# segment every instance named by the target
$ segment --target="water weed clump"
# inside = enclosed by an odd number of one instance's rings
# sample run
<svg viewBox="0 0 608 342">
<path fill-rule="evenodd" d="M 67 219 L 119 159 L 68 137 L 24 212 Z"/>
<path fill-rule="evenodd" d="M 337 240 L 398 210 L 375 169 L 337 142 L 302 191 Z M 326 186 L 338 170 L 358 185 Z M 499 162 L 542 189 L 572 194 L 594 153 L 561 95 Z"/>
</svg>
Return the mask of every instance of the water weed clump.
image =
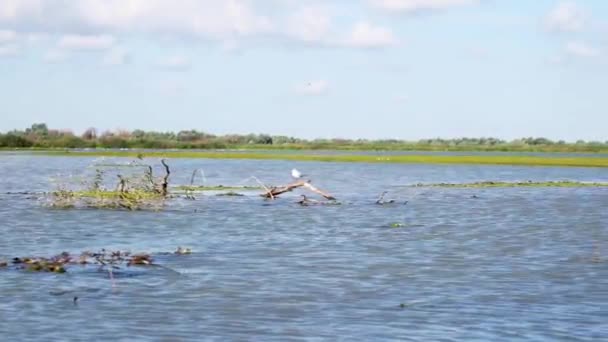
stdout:
<svg viewBox="0 0 608 342">
<path fill-rule="evenodd" d="M 32 256 L 24 257 L 14 257 L 10 262 L 4 261 L 0 261 L 0 269 L 5 270 L 13 270 L 31 272 L 65 273 L 71 270 L 88 269 L 92 268 L 105 273 L 107 271 L 112 279 L 114 272 L 131 267 L 141 267 L 162 266 L 155 263 L 155 256 L 167 256 L 171 255 L 178 256 L 186 256 L 192 254 L 191 248 L 178 247 L 175 252 L 171 252 L 159 253 L 154 255 L 149 253 L 134 253 L 118 250 L 114 251 L 103 249 L 96 252 L 85 251 L 79 254 L 72 254 L 65 252 L 49 257 Z"/>
<path fill-rule="evenodd" d="M 164 201 L 168 196 L 168 180 L 170 173 L 170 168 L 164 159 L 160 162 L 164 170 L 164 175 L 160 177 L 154 177 L 154 170 L 152 166 L 136 161 L 129 163 L 133 168 L 128 174 L 121 168 L 94 165 L 94 173 L 90 180 L 86 179 L 76 182 L 76 185 L 67 183 L 65 179 L 58 185 L 58 189 L 50 193 L 49 205 L 53 208 L 69 209 L 79 207 L 106 209 L 124 209 L 128 210 L 157 209 L 162 208 Z M 109 179 L 115 179 L 115 185 L 110 183 Z"/>
</svg>

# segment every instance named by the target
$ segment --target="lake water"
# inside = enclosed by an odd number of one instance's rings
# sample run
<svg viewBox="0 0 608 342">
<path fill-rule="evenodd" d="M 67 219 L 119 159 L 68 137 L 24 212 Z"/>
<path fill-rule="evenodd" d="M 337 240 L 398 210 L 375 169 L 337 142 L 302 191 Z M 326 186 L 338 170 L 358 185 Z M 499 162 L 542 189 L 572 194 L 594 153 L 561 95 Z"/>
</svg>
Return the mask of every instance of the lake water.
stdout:
<svg viewBox="0 0 608 342">
<path fill-rule="evenodd" d="M 93 158 L 68 158 L 2 154 L 0 158 L 0 260 L 20 256 L 51 256 L 64 251 L 78 253 L 84 250 L 117 249 L 153 253 L 172 252 L 180 245 L 193 249 L 191 256 L 161 255 L 154 260 L 163 267 L 135 272 L 116 272 L 114 285 L 106 272 L 70 270 L 64 274 L 34 273 L 0 268 L 0 335 L 4 341 L 100 340 L 125 341 L 256 340 L 260 341 L 373 340 L 583 340 L 607 340 L 608 336 L 608 188 L 531 188 L 471 189 L 411 188 L 405 185 L 438 182 L 553 180 L 608 181 L 608 169 L 582 168 L 333 163 L 233 160 L 170 159 L 172 184 L 188 184 L 193 169 L 203 168 L 207 184 L 256 184 L 245 179 L 254 176 L 271 185 L 288 183 L 293 166 L 310 176 L 316 186 L 336 196 L 343 205 L 300 207 L 298 189 L 271 202 L 253 194 L 241 197 L 197 196 L 196 200 L 174 199 L 161 212 L 47 208 L 40 192 L 54 190 L 58 179 L 78 180 L 82 175 L 90 175 Z M 384 189 L 397 204 L 382 206 L 373 203 Z"/>
</svg>

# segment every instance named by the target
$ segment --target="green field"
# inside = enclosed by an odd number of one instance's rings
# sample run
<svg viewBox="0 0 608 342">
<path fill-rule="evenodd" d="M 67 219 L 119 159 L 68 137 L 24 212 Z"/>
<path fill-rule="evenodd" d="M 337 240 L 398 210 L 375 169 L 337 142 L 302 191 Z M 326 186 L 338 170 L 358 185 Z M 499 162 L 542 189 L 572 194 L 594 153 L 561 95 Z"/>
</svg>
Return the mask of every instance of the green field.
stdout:
<svg viewBox="0 0 608 342">
<path fill-rule="evenodd" d="M 334 155 L 320 155 L 300 153 L 291 153 L 287 152 L 279 153 L 243 152 L 213 152 L 191 151 L 159 151 L 142 153 L 134 151 L 67 151 L 43 151 L 31 153 L 52 156 L 97 157 L 103 156 L 108 157 L 120 157 L 171 158 L 231 159 L 282 160 L 302 161 L 370 163 L 415 163 L 438 164 L 465 164 L 547 166 L 576 167 L 608 167 L 608 158 L 602 157 L 592 157 L 582 156 L 578 157 L 544 156 L 500 155 L 468 155 L 464 156 L 448 155 L 405 155 L 391 156 L 338 154 Z"/>
</svg>

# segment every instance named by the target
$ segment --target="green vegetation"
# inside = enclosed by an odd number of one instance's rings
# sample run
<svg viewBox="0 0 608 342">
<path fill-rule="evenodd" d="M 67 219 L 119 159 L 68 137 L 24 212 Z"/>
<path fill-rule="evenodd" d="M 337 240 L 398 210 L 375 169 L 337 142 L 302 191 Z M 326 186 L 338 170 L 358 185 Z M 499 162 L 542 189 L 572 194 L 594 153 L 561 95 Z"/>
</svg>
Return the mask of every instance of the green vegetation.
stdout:
<svg viewBox="0 0 608 342">
<path fill-rule="evenodd" d="M 197 186 L 181 185 L 174 188 L 178 190 L 193 191 L 217 191 L 240 190 L 259 190 L 263 188 L 260 186 L 226 186 L 222 185 L 208 186 L 203 186 L 205 185 Z"/>
<path fill-rule="evenodd" d="M 585 187 L 608 187 L 608 183 L 588 182 L 566 181 L 546 181 L 536 182 L 532 181 L 520 182 L 505 182 L 483 181 L 485 182 L 465 183 L 446 183 L 424 184 L 417 184 L 413 187 L 430 187 L 453 188 L 482 188 L 527 187 L 566 187 L 570 188 Z"/>
<path fill-rule="evenodd" d="M 602 142 L 597 141 L 568 143 L 564 141 L 554 141 L 544 138 L 525 138 L 509 141 L 492 138 L 424 139 L 417 141 L 408 141 L 393 139 L 376 140 L 356 139 L 319 139 L 309 140 L 283 136 L 272 136 L 265 134 L 253 134 L 241 135 L 233 134 L 220 136 L 193 130 L 186 130 L 178 132 L 155 132 L 139 130 L 130 131 L 122 130 L 98 134 L 97 129 L 89 128 L 80 137 L 67 130 L 49 129 L 45 123 L 37 123 L 24 130 L 14 130 L 0 135 L 0 148 L 19 148 L 42 149 L 67 148 L 135 148 L 158 149 L 255 149 L 300 150 L 353 150 L 448 151 L 500 151 L 523 152 L 599 152 L 608 153 L 608 141 Z"/>
<path fill-rule="evenodd" d="M 313 161 L 326 162 L 355 162 L 378 163 L 418 163 L 441 164 L 474 164 L 507 165 L 548 166 L 595 167 L 608 167 L 608 158 L 598 157 L 564 157 L 555 156 L 548 157 L 540 156 L 502 155 L 471 155 L 467 156 L 445 155 L 408 155 L 388 156 L 366 155 L 319 155 L 295 153 L 229 152 L 197 151 L 156 151 L 145 153 L 145 157 L 162 158 L 197 158 L 220 159 L 248 159 L 271 160 Z M 46 151 L 38 153 L 53 156 L 94 156 L 117 157 L 136 157 L 142 153 L 134 151 L 97 150 L 95 151 Z"/>
<path fill-rule="evenodd" d="M 97 166 L 90 180 L 84 179 L 74 191 L 73 186 L 68 188 L 65 183 L 68 179 L 63 179 L 58 189 L 50 194 L 50 206 L 54 208 L 66 209 L 78 207 L 113 209 L 126 209 L 130 210 L 151 209 L 160 209 L 168 195 L 168 180 L 170 173 L 170 169 L 163 158 L 160 162 L 165 171 L 164 177 L 154 178 L 152 165 L 139 164 L 140 169 L 132 169 L 130 174 L 118 173 L 118 168 L 108 169 L 101 169 Z M 118 184 L 111 184 L 112 180 Z"/>
</svg>

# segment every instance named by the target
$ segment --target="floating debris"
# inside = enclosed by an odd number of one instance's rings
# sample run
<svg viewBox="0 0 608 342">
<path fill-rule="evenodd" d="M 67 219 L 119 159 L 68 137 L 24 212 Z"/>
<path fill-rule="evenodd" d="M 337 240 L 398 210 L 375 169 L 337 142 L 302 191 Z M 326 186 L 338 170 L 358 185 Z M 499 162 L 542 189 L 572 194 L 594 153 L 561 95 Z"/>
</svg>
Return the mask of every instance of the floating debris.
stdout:
<svg viewBox="0 0 608 342">
<path fill-rule="evenodd" d="M 148 265 L 152 264 L 152 259 L 150 255 L 146 254 L 139 254 L 137 255 L 133 255 L 130 259 L 127 264 L 128 266 L 135 265 Z"/>
<path fill-rule="evenodd" d="M 238 193 L 231 191 L 230 192 L 222 193 L 217 194 L 216 196 L 234 197 L 242 197 L 246 195 L 239 193 Z"/>
<path fill-rule="evenodd" d="M 4 261 L 0 261 L 0 267 L 7 269 L 41 272 L 64 273 L 68 271 L 70 267 L 91 265 L 96 266 L 102 269 L 107 269 L 110 273 L 114 269 L 118 270 L 124 267 L 139 266 L 146 266 L 155 265 L 152 255 L 146 253 L 132 254 L 128 251 L 108 251 L 103 249 L 98 252 L 91 252 L 87 251 L 83 252 L 79 255 L 73 255 L 67 252 L 62 253 L 52 257 L 14 257 L 10 262 Z M 159 253 L 162 254 L 192 254 L 191 248 L 186 248 L 178 247 L 177 251 L 173 253 Z"/>
<path fill-rule="evenodd" d="M 182 255 L 191 254 L 192 252 L 190 248 L 186 248 L 178 247 L 176 251 L 175 250 L 175 254 Z"/>
</svg>

